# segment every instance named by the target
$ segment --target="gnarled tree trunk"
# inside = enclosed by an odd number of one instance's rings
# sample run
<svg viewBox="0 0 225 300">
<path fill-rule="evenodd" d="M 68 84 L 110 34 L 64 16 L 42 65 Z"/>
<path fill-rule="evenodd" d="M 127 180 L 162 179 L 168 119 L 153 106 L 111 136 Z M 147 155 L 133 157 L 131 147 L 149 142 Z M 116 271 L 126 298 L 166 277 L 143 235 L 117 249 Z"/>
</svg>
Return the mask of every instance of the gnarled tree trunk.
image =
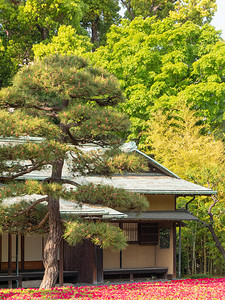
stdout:
<svg viewBox="0 0 225 300">
<path fill-rule="evenodd" d="M 47 241 L 44 250 L 44 257 L 43 261 L 45 269 L 45 271 L 43 279 L 40 288 L 44 288 L 45 289 L 50 288 L 54 286 L 56 282 L 58 274 L 58 258 L 57 260 L 58 251 L 60 243 L 62 236 L 62 229 L 60 217 L 59 206 L 59 200 L 51 197 L 50 196 L 48 201 L 49 201 L 48 205 L 49 209 L 49 232 Z"/>
<path fill-rule="evenodd" d="M 48 200 L 49 224 L 49 232 L 47 241 L 44 250 L 44 256 L 43 260 L 45 271 L 43 279 L 40 288 L 47 289 L 55 286 L 56 281 L 58 276 L 58 257 L 57 259 L 59 247 L 62 237 L 62 227 L 60 215 L 59 199 L 56 198 L 49 195 Z M 52 177 L 54 179 L 60 179 L 61 177 L 63 164 L 63 160 L 57 160 L 53 166 Z"/>
</svg>

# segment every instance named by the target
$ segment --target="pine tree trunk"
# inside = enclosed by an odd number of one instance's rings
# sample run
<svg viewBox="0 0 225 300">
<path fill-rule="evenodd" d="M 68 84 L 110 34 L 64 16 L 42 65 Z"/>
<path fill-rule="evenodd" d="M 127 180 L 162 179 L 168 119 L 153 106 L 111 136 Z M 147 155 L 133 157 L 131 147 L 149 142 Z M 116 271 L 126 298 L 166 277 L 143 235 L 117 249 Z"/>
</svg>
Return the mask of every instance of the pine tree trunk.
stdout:
<svg viewBox="0 0 225 300">
<path fill-rule="evenodd" d="M 50 197 L 49 200 L 49 232 L 47 241 L 44 250 L 44 257 L 43 261 L 45 270 L 44 276 L 40 287 L 45 289 L 49 288 L 54 287 L 58 276 L 58 257 L 57 259 L 60 242 L 62 238 L 62 232 L 60 216 L 59 209 L 59 200 Z"/>
<path fill-rule="evenodd" d="M 44 255 L 43 262 L 45 270 L 44 276 L 41 284 L 39 288 L 46 289 L 56 286 L 55 285 L 58 275 L 58 253 L 60 244 L 62 237 L 62 227 L 60 215 L 59 199 L 54 197 L 50 196 L 48 200 L 49 224 L 49 232 L 47 241 L 44 250 Z M 62 170 L 63 164 L 63 160 L 57 160 L 53 166 L 52 177 L 56 179 L 61 177 Z"/>
</svg>

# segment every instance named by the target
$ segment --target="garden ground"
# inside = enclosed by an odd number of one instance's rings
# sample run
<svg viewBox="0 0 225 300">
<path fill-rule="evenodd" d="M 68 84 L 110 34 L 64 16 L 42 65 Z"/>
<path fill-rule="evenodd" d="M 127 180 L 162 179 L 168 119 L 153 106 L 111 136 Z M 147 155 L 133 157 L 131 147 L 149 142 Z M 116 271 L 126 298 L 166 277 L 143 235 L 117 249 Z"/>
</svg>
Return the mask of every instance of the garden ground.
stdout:
<svg viewBox="0 0 225 300">
<path fill-rule="evenodd" d="M 91 286 L 72 287 L 53 288 L 49 290 L 27 289 L 4 289 L 0 290 L 0 299 L 79 299 L 83 299 L 87 300 L 94 299 L 116 299 L 120 300 L 122 299 L 131 300 L 142 299 L 161 300 L 159 299 L 168 300 L 176 299 L 191 300 L 197 299 L 212 300 L 220 300 L 225 299 L 225 278 L 208 278 L 206 279 L 195 279 L 177 280 L 162 282 L 145 282 L 113 285 Z"/>
</svg>

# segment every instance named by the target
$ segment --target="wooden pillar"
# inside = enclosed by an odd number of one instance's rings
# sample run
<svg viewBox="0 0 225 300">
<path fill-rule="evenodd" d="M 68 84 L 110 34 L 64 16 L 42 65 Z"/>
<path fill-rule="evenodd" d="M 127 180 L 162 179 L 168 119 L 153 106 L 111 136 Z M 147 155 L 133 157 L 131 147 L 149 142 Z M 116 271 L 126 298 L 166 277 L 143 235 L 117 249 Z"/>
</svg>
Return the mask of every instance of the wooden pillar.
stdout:
<svg viewBox="0 0 225 300">
<path fill-rule="evenodd" d="M 123 267 L 122 260 L 122 250 L 120 250 L 120 269 L 124 268 Z"/>
<path fill-rule="evenodd" d="M 97 284 L 97 246 L 93 244 L 92 248 L 93 250 L 93 280 L 92 278 L 93 284 Z"/>
<path fill-rule="evenodd" d="M 103 249 L 98 246 L 97 247 L 97 281 L 98 283 L 102 283 L 104 279 L 103 272 Z"/>
<path fill-rule="evenodd" d="M 24 271 L 25 267 L 24 264 L 25 250 L 25 236 L 23 235 L 21 235 L 21 271 Z"/>
<path fill-rule="evenodd" d="M 2 271 L 2 235 L 0 235 L 0 271 Z"/>
<path fill-rule="evenodd" d="M 63 272 L 64 266 L 63 268 L 64 260 L 64 256 L 63 252 L 65 251 L 63 251 L 64 245 L 64 240 L 62 239 L 60 244 L 59 259 L 59 285 L 60 287 L 63 286 L 64 280 L 63 276 Z"/>
<path fill-rule="evenodd" d="M 123 261 L 122 257 L 123 258 L 122 254 L 122 250 L 120 250 L 120 269 L 124 268 L 123 267 L 123 262 L 122 259 Z M 119 223 L 119 228 L 123 230 L 123 224 L 121 223 Z"/>
<path fill-rule="evenodd" d="M 92 280 L 94 285 L 95 284 L 103 282 L 103 252 L 101 248 L 99 246 L 92 244 L 93 254 L 93 280 Z"/>
<path fill-rule="evenodd" d="M 179 247 L 178 262 L 178 277 L 180 280 L 181 276 L 181 220 L 179 223 Z"/>
<path fill-rule="evenodd" d="M 11 275 L 12 273 L 12 236 L 9 232 L 8 237 L 8 275 Z M 12 281 L 8 281 L 8 287 L 11 288 L 12 288 Z"/>
<path fill-rule="evenodd" d="M 17 233 L 16 238 L 16 275 L 19 275 L 19 266 L 18 253 L 19 247 L 18 249 L 19 245 L 18 242 L 19 244 L 19 239 L 18 239 L 19 237 Z M 19 285 L 19 281 L 17 279 L 16 284 L 17 282 L 16 286 L 18 289 Z"/>
<path fill-rule="evenodd" d="M 176 268 L 177 270 L 176 263 L 176 224 L 174 221 L 173 226 L 173 278 L 175 279 L 177 275 L 176 274 Z"/>
</svg>

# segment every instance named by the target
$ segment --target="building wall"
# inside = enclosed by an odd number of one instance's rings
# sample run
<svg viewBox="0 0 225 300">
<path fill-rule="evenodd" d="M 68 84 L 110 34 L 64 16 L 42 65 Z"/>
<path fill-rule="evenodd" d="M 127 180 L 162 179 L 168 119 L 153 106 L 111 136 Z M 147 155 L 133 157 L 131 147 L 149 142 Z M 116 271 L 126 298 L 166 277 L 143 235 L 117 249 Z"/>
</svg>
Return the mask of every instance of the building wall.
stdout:
<svg viewBox="0 0 225 300">
<path fill-rule="evenodd" d="M 43 243 L 42 236 L 40 235 L 31 235 L 27 236 L 26 234 L 25 238 L 24 251 L 24 257 L 25 261 L 36 261 L 41 260 L 42 262 L 43 248 Z"/>
<path fill-rule="evenodd" d="M 151 195 L 147 194 L 146 196 L 149 201 L 150 208 L 148 209 L 151 211 L 172 211 L 176 209 L 175 202 L 175 196 L 173 195 Z"/>
<path fill-rule="evenodd" d="M 160 245 L 159 242 L 156 246 L 150 245 L 129 244 L 127 248 L 122 251 L 122 268 L 133 268 L 156 267 L 164 267 L 168 268 L 168 274 L 174 275 L 174 258 L 173 253 L 174 249 L 173 238 L 173 222 L 159 222 L 159 228 L 170 228 L 170 247 L 167 249 L 160 249 Z M 103 268 L 105 269 L 120 268 L 120 253 L 115 253 L 110 250 L 103 250 Z"/>
<path fill-rule="evenodd" d="M 8 234 L 3 234 L 2 237 L 2 251 L 1 255 L 2 259 L 2 262 L 8 262 Z M 16 260 L 16 235 L 12 235 L 12 262 L 15 262 Z M 18 251 L 18 258 L 20 261 L 21 257 L 21 242 L 20 235 L 18 241 L 19 246 Z"/>
<path fill-rule="evenodd" d="M 173 224 L 172 222 L 169 223 L 165 222 L 160 225 L 161 228 L 170 228 L 170 247 L 167 249 L 160 249 L 160 245 L 158 244 L 156 247 L 156 266 L 159 267 L 167 267 L 168 269 L 168 274 L 174 274 L 175 270 L 174 269 L 174 260 L 173 251 L 176 249 L 174 249 Z"/>
<path fill-rule="evenodd" d="M 156 252 L 156 246 L 146 245 L 145 246 L 136 244 L 130 245 L 124 250 L 122 254 L 123 263 L 123 267 L 126 268 L 134 268 L 151 267 L 155 267 L 156 265 L 155 257 L 156 255 L 155 250 Z"/>
<path fill-rule="evenodd" d="M 36 235 L 28 235 L 24 237 L 24 245 L 22 248 L 21 241 L 21 236 L 18 236 L 18 254 L 19 268 L 30 269 L 43 269 L 43 251 L 45 240 L 41 235 L 40 235 L 34 234 Z M 3 271 L 7 271 L 8 269 L 8 234 L 3 234 L 2 237 L 1 260 L 1 270 Z M 12 234 L 12 267 L 14 271 L 16 267 L 15 261 L 16 263 L 16 235 Z M 23 247 L 24 251 L 23 255 L 21 255 L 21 253 Z M 21 265 L 21 260 L 25 259 Z"/>
<path fill-rule="evenodd" d="M 107 269 L 120 268 L 120 252 L 114 252 L 109 249 L 105 249 L 104 251 L 103 249 L 103 269 Z"/>
<path fill-rule="evenodd" d="M 43 236 L 35 234 L 37 235 L 30 235 L 25 236 L 24 240 L 24 260 L 27 261 L 33 261 L 42 260 L 43 244 L 42 237 Z M 8 262 L 8 235 L 3 233 L 2 238 L 2 262 Z M 12 235 L 12 262 L 16 261 L 16 235 Z M 19 242 L 18 257 L 20 261 L 21 259 L 21 238 L 19 235 Z"/>
</svg>

